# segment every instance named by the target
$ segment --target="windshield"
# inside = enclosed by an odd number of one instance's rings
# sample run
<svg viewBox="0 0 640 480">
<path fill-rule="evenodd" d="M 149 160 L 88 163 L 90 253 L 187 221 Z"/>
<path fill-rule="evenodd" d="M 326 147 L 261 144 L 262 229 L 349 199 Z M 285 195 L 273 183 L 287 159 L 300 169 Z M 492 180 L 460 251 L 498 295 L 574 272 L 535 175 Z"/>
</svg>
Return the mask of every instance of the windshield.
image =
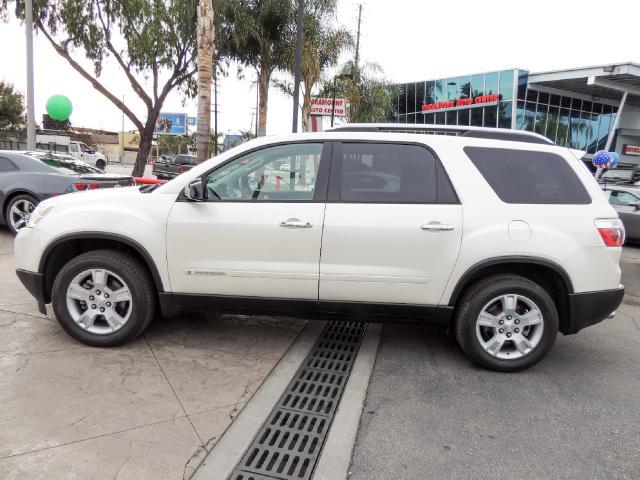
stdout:
<svg viewBox="0 0 640 480">
<path fill-rule="evenodd" d="M 32 155 L 36 158 L 48 166 L 58 169 L 60 173 L 71 174 L 99 174 L 104 173 L 101 170 L 86 163 L 75 159 L 71 157 L 51 156 L 40 156 Z"/>
<path fill-rule="evenodd" d="M 612 180 L 622 180 L 631 181 L 633 177 L 633 170 L 620 170 L 615 169 L 611 170 L 608 170 L 602 175 L 601 179 Z"/>
</svg>

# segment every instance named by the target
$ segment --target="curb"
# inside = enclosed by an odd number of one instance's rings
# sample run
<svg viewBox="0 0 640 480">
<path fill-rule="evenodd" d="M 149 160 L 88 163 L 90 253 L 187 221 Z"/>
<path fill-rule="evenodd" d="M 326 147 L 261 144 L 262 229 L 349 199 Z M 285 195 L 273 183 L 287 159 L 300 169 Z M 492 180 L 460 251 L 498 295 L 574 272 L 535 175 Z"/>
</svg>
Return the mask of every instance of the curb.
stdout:
<svg viewBox="0 0 640 480">
<path fill-rule="evenodd" d="M 240 413 L 196 471 L 190 480 L 226 480 L 253 440 L 256 434 L 267 419 L 302 362 L 306 357 L 320 335 L 325 325 L 323 321 L 310 321 L 304 328 L 279 362 Z"/>
<path fill-rule="evenodd" d="M 344 479 L 348 477 L 350 464 L 369 383 L 377 355 L 382 325 L 370 323 L 362 343 L 343 394 L 338 408 L 312 478 L 316 480 L 333 480 Z"/>
</svg>

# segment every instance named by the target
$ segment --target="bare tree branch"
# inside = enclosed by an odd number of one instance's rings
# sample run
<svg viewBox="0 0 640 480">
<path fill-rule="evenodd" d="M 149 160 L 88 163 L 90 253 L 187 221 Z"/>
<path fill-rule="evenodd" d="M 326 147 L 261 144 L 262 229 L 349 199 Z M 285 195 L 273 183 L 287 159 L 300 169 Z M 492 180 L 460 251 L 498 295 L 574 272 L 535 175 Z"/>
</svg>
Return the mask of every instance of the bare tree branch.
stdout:
<svg viewBox="0 0 640 480">
<path fill-rule="evenodd" d="M 83 77 L 91 83 L 94 88 L 106 97 L 130 119 L 139 130 L 143 129 L 143 124 L 129 108 L 119 99 L 109 91 L 94 77 L 90 74 L 77 62 L 73 59 L 66 48 L 56 42 L 44 27 L 40 20 L 35 20 L 36 26 L 45 36 L 49 42 L 59 55 L 66 59 L 71 66 Z"/>
<path fill-rule="evenodd" d="M 105 36 L 105 41 L 107 48 L 112 54 L 114 56 L 126 75 L 137 95 L 138 95 L 148 108 L 152 108 L 152 101 L 146 93 L 143 88 L 135 77 L 131 72 L 130 65 L 125 64 L 120 54 L 117 52 L 110 39 L 110 31 L 103 18 L 100 6 L 98 4 L 96 7 L 98 17 L 103 29 Z"/>
</svg>

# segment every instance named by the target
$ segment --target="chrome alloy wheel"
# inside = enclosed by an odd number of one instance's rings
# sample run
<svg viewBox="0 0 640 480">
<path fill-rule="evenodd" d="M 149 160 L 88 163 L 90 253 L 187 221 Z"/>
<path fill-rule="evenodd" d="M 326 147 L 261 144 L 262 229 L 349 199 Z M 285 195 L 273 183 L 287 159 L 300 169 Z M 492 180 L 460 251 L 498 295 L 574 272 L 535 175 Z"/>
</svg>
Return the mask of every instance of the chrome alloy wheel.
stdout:
<svg viewBox="0 0 640 480">
<path fill-rule="evenodd" d="M 476 321 L 476 334 L 482 348 L 492 356 L 502 359 L 517 359 L 529 354 L 541 341 L 544 325 L 543 315 L 539 307 L 530 299 L 522 295 L 512 294 L 506 294 L 493 299 L 484 306 Z"/>
<path fill-rule="evenodd" d="M 66 299 L 67 308 L 72 318 L 80 327 L 94 334 L 110 334 L 116 332 L 126 324 L 132 312 L 132 299 L 130 289 L 118 275 L 106 269 L 90 269 L 82 272 L 75 276 L 67 288 Z"/>
<path fill-rule="evenodd" d="M 9 220 L 13 229 L 13 230 L 17 231 L 25 227 L 29 220 L 31 214 L 35 208 L 35 205 L 30 201 L 26 199 L 22 199 L 15 202 L 11 207 L 9 211 Z"/>
</svg>

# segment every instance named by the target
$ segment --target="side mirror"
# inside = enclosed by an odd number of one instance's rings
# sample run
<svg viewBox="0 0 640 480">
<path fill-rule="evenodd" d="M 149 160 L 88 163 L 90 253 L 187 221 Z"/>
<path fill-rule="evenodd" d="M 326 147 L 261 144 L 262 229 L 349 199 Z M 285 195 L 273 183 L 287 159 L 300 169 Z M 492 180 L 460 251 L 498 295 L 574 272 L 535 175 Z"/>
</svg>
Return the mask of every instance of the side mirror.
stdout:
<svg viewBox="0 0 640 480">
<path fill-rule="evenodd" d="M 635 210 L 637 211 L 640 210 L 640 203 L 636 204 L 633 205 Z"/>
<path fill-rule="evenodd" d="M 186 198 L 191 201 L 197 202 L 201 202 L 204 198 L 203 191 L 203 183 L 202 178 L 197 178 L 184 187 L 183 193 Z"/>
</svg>

